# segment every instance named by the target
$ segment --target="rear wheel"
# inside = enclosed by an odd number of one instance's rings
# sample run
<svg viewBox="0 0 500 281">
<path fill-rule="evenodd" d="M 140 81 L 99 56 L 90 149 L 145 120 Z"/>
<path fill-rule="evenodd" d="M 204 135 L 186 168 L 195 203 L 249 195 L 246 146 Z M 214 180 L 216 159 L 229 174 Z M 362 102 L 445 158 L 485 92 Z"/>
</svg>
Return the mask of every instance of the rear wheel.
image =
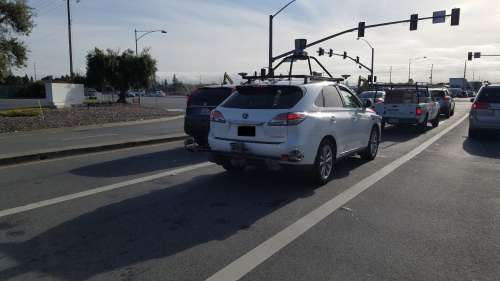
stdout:
<svg viewBox="0 0 500 281">
<path fill-rule="evenodd" d="M 315 163 L 311 172 L 311 176 L 314 183 L 322 185 L 330 181 L 333 176 L 334 172 L 334 168 L 336 155 L 336 149 L 331 141 L 326 139 L 321 142 L 318 150 L 316 158 Z"/>
<path fill-rule="evenodd" d="M 225 160 L 221 165 L 227 172 L 234 173 L 239 173 L 244 171 L 246 167 L 243 165 L 235 165 L 229 160 Z"/>
<path fill-rule="evenodd" d="M 454 116 L 455 112 L 455 108 L 453 107 L 451 111 L 451 114 L 449 115 Z"/>
<path fill-rule="evenodd" d="M 480 134 L 479 134 L 478 130 L 473 129 L 469 128 L 469 130 L 468 134 L 469 138 L 473 139 L 477 139 L 478 138 Z"/>
<path fill-rule="evenodd" d="M 368 145 L 364 152 L 360 154 L 362 159 L 367 161 L 371 161 L 375 159 L 378 153 L 380 140 L 379 132 L 378 128 L 374 127 L 371 132 L 371 133 Z"/>
<path fill-rule="evenodd" d="M 451 108 L 452 107 L 448 108 L 445 114 L 446 118 L 450 118 L 452 116 L 452 112 Z"/>
<path fill-rule="evenodd" d="M 437 116 L 436 117 L 433 121 L 432 119 L 431 123 L 433 128 L 437 128 L 439 126 L 440 118 L 439 120 L 439 115 Z"/>
</svg>

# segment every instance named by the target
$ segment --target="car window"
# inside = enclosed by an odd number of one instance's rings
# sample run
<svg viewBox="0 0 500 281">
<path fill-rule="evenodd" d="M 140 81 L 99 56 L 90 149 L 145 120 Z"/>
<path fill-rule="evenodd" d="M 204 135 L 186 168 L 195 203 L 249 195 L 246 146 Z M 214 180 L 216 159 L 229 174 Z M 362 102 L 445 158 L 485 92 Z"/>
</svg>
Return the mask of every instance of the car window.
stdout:
<svg viewBox="0 0 500 281">
<path fill-rule="evenodd" d="M 343 107 L 343 104 L 338 91 L 336 87 L 332 86 L 328 86 L 323 89 L 323 92 L 325 107 Z"/>
<path fill-rule="evenodd" d="M 191 106 L 217 106 L 227 98 L 232 92 L 232 88 L 200 88 L 191 94 Z"/>
<path fill-rule="evenodd" d="M 442 90 L 432 90 L 431 93 L 432 97 L 444 97 L 446 96 L 446 92 Z"/>
<path fill-rule="evenodd" d="M 361 98 L 374 98 L 375 95 L 375 98 L 383 98 L 384 93 L 380 91 L 374 92 L 376 91 L 365 91 L 367 92 L 363 92 L 358 96 Z"/>
<path fill-rule="evenodd" d="M 362 107 L 360 102 L 357 97 L 353 95 L 353 94 L 342 88 L 340 88 L 340 93 L 343 99 L 344 103 L 344 107 L 351 108 L 360 108 Z"/>
<path fill-rule="evenodd" d="M 222 105 L 223 107 L 230 108 L 253 109 L 288 109 L 293 107 L 300 101 L 303 96 L 301 88 L 293 86 L 267 86 L 263 87 L 247 86 L 240 86 L 235 93 L 228 98 Z"/>
<path fill-rule="evenodd" d="M 480 92 L 477 98 L 478 103 L 479 102 L 496 103 L 500 103 L 500 87 L 484 87 Z"/>
<path fill-rule="evenodd" d="M 318 96 L 315 101 L 315 105 L 319 107 L 325 107 L 325 103 L 324 99 L 323 90 Z"/>
</svg>

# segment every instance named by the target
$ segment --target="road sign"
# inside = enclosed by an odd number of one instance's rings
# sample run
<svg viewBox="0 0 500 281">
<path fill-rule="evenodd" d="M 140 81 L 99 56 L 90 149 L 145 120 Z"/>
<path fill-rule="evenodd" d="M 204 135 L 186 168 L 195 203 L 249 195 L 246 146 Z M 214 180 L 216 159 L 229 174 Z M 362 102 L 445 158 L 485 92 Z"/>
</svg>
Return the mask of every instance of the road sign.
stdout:
<svg viewBox="0 0 500 281">
<path fill-rule="evenodd" d="M 446 11 L 444 10 L 442 11 L 437 11 L 433 13 L 433 24 L 444 23 L 445 23 L 446 19 Z"/>
</svg>

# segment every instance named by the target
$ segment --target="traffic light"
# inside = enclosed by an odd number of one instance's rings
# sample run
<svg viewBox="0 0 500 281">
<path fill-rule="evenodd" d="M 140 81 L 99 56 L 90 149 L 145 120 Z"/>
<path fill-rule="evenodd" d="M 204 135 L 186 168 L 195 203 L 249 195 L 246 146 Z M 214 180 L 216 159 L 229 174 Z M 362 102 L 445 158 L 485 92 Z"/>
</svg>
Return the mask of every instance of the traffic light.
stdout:
<svg viewBox="0 0 500 281">
<path fill-rule="evenodd" d="M 347 59 L 347 52 L 345 51 L 344 50 L 343 57 L 344 60 Z"/>
<path fill-rule="evenodd" d="M 460 8 L 454 8 L 453 10 L 452 8 L 451 21 L 451 26 L 458 26 L 460 21 Z"/>
<path fill-rule="evenodd" d="M 481 52 L 475 52 L 474 55 L 475 60 L 476 59 L 480 59 L 481 57 Z"/>
<path fill-rule="evenodd" d="M 324 49 L 320 47 L 318 51 L 318 55 L 321 56 L 323 56 L 325 54 L 325 50 Z"/>
<path fill-rule="evenodd" d="M 418 19 L 418 14 L 412 14 L 410 20 L 410 31 L 412 31 L 417 30 L 418 26 L 418 22 L 419 18 Z"/>
<path fill-rule="evenodd" d="M 358 63 L 360 63 L 360 59 L 358 55 L 356 58 L 356 63 L 360 64 Z"/>
<path fill-rule="evenodd" d="M 333 49 L 330 49 L 329 52 L 329 57 L 332 57 L 333 55 Z"/>
<path fill-rule="evenodd" d="M 473 59 L 473 53 L 472 52 L 468 52 L 468 61 L 472 61 Z"/>
<path fill-rule="evenodd" d="M 358 29 L 358 38 L 361 38 L 365 36 L 365 29 L 366 25 L 365 22 L 359 22 Z"/>
</svg>

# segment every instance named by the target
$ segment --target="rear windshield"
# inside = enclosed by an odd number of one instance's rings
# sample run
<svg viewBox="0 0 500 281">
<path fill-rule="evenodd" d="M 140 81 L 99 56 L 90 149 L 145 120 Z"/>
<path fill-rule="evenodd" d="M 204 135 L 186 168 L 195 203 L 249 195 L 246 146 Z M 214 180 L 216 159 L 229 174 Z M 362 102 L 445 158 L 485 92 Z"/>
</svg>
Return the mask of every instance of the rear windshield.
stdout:
<svg viewBox="0 0 500 281">
<path fill-rule="evenodd" d="M 484 87 L 480 92 L 477 98 L 477 101 L 481 102 L 496 103 L 500 103 L 500 87 Z"/>
<path fill-rule="evenodd" d="M 191 94 L 191 105 L 196 106 L 217 106 L 225 100 L 232 92 L 232 88 L 202 88 L 197 90 Z"/>
<path fill-rule="evenodd" d="M 253 109 L 287 109 L 291 108 L 297 104 L 303 96 L 303 92 L 300 88 L 292 86 L 273 86 L 263 87 L 243 86 L 241 87 L 237 87 L 237 92 L 224 102 L 223 107 L 230 108 Z"/>
<path fill-rule="evenodd" d="M 394 90 L 390 90 L 386 91 L 385 103 L 390 104 L 402 104 L 413 103 L 424 102 L 424 98 L 427 96 L 427 92 L 423 90 L 416 91 L 418 90 L 414 89 L 392 89 Z M 418 97 L 417 95 L 418 92 Z"/>
<path fill-rule="evenodd" d="M 434 90 L 432 91 L 431 92 L 431 96 L 434 97 L 445 97 L 446 95 L 446 93 L 444 91 L 440 90 Z"/>
<path fill-rule="evenodd" d="M 375 94 L 375 91 L 368 91 L 366 92 L 362 92 L 359 96 L 359 98 L 373 98 Z M 383 96 L 383 92 L 377 91 L 376 94 L 376 98 L 382 98 Z"/>
</svg>

